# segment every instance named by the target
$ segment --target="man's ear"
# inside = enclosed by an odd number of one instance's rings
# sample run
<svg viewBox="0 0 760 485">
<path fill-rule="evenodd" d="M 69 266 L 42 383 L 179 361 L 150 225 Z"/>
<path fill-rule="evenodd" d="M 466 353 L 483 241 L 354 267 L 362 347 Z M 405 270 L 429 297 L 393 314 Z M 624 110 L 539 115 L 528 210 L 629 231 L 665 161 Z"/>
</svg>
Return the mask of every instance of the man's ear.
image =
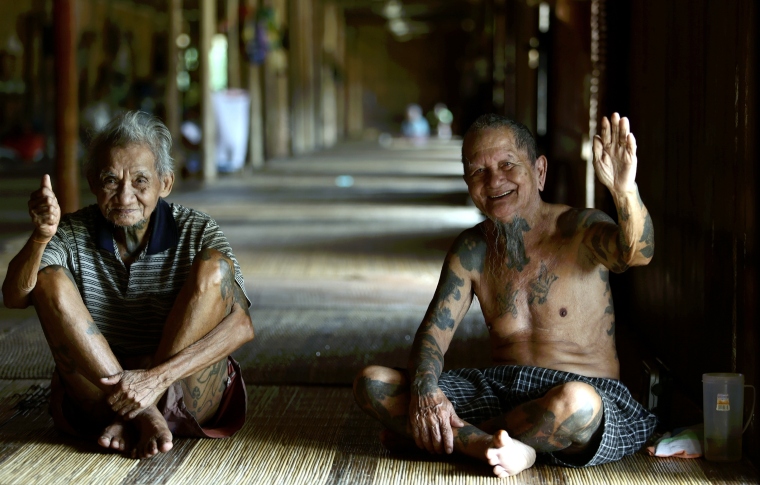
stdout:
<svg viewBox="0 0 760 485">
<path fill-rule="evenodd" d="M 162 185 L 160 195 L 162 198 L 166 198 L 171 192 L 173 187 L 174 179 L 175 181 L 174 173 L 170 172 L 162 178 L 161 183 Z"/>
<path fill-rule="evenodd" d="M 545 181 L 548 168 L 548 161 L 544 155 L 542 155 L 537 158 L 535 163 L 535 167 L 537 178 L 539 191 L 543 191 L 545 185 Z"/>
</svg>

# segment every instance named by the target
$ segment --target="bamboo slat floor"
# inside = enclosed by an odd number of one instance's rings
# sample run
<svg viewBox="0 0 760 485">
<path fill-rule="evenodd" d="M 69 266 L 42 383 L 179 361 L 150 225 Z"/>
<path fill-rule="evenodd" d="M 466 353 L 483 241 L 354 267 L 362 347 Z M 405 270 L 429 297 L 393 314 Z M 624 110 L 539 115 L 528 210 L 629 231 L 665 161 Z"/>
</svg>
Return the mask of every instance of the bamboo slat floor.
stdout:
<svg viewBox="0 0 760 485">
<path fill-rule="evenodd" d="M 23 484 L 129 484 L 152 483 L 179 484 L 237 484 L 242 483 L 299 485 L 342 484 L 575 484 L 581 485 L 612 484 L 688 484 L 757 483 L 758 476 L 748 464 L 712 464 L 703 461 L 648 457 L 642 453 L 627 457 L 619 462 L 585 469 L 569 469 L 539 464 L 517 476 L 502 480 L 492 477 L 488 465 L 464 458 L 437 458 L 421 454 L 410 457 L 394 455 L 382 448 L 377 439 L 379 426 L 360 411 L 353 401 L 350 389 L 343 387 L 249 386 L 248 418 L 245 427 L 231 439 L 215 440 L 176 439 L 174 450 L 149 460 L 133 460 L 117 454 L 100 452 L 96 446 L 66 437 L 54 431 L 46 409 L 48 384 L 43 381 L 0 381 L 0 483 L 8 485 Z"/>
</svg>

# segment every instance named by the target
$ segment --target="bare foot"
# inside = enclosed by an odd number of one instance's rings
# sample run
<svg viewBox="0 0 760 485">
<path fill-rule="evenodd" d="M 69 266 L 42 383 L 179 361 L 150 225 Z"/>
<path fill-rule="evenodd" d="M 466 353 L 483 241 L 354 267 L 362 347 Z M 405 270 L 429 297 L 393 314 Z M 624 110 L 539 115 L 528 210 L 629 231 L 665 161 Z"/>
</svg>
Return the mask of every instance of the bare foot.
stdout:
<svg viewBox="0 0 760 485">
<path fill-rule="evenodd" d="M 126 424 L 121 419 L 117 419 L 115 422 L 105 428 L 97 441 L 99 445 L 107 449 L 123 452 L 128 446 L 129 440 L 127 437 L 127 433 Z"/>
<path fill-rule="evenodd" d="M 486 461 L 493 466 L 493 471 L 496 476 L 502 478 L 515 475 L 528 468 L 534 464 L 536 457 L 536 453 L 534 449 L 517 440 L 513 440 L 505 430 L 499 430 L 493 435 L 491 445 L 486 449 L 485 453 Z"/>
<path fill-rule="evenodd" d="M 152 457 L 159 453 L 165 453 L 171 450 L 173 446 L 171 433 L 164 418 L 154 405 L 147 408 L 133 420 L 137 426 L 139 433 L 139 440 L 136 447 L 132 451 L 132 457 L 141 459 Z"/>
</svg>

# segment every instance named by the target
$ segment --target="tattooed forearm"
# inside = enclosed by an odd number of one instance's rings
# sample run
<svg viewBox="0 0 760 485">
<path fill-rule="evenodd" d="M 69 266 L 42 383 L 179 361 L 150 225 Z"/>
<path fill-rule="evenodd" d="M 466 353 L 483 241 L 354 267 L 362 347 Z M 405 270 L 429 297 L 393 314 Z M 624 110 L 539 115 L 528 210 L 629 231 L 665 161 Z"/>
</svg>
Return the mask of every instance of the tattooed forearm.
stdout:
<svg viewBox="0 0 760 485">
<path fill-rule="evenodd" d="M 441 330 L 445 331 L 454 329 L 456 323 L 451 314 L 451 310 L 447 307 L 442 307 L 444 308 L 430 309 L 425 319 L 429 322 L 428 325 L 432 324 Z"/>
<path fill-rule="evenodd" d="M 97 325 L 93 322 L 88 320 L 87 325 L 86 334 L 91 335 L 97 335 L 101 334 L 101 332 Z"/>
<path fill-rule="evenodd" d="M 415 377 L 423 375 L 431 375 L 437 380 L 442 371 L 444 357 L 440 346 L 436 340 L 431 334 L 417 334 L 412 351 L 411 360 L 411 369 Z"/>
<path fill-rule="evenodd" d="M 643 232 L 640 240 L 638 241 L 645 243 L 644 247 L 640 249 L 641 254 L 647 258 L 651 258 L 654 253 L 654 232 L 653 223 L 651 217 L 649 213 L 647 213 L 645 219 Z"/>
</svg>

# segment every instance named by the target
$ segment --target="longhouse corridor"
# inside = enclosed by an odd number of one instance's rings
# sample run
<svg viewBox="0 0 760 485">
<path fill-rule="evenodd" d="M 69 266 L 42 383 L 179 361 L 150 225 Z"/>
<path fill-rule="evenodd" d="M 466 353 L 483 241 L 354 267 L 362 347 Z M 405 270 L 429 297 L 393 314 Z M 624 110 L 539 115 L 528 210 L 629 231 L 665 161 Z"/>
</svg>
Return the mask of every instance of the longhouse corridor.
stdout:
<svg viewBox="0 0 760 485">
<path fill-rule="evenodd" d="M 469 201 L 461 175 L 460 144 L 454 141 L 415 146 L 400 139 L 387 148 L 365 142 L 346 143 L 315 155 L 274 161 L 262 172 L 247 171 L 206 185 L 194 180 L 181 180 L 167 200 L 206 211 L 221 224 L 242 267 L 257 337 L 234 354 L 242 365 L 248 391 L 248 419 L 243 429 L 231 439 L 219 441 L 176 439 L 173 451 L 143 462 L 104 452 L 54 432 L 46 406 L 53 363 L 34 310 L 0 310 L 0 484 L 56 483 L 280 483 L 284 484 L 497 483 L 652 483 L 736 483 L 728 479 L 757 480 L 755 471 L 747 462 L 729 470 L 704 461 L 652 458 L 641 452 L 616 463 L 580 470 L 539 465 L 503 482 L 491 476 L 489 467 L 467 459 L 442 460 L 421 455 L 413 460 L 387 453 L 378 442 L 379 425 L 365 416 L 354 403 L 349 384 L 360 367 L 372 363 L 404 367 L 409 346 L 435 288 L 444 255 L 456 234 L 483 219 Z M 27 236 L 26 199 L 46 167 L 40 165 L 18 170 L 2 180 L 2 225 L 13 230 L 2 232 L 1 272 Z M 460 327 L 445 360 L 448 368 L 488 365 L 488 342 L 482 318 L 475 303 Z"/>
</svg>

